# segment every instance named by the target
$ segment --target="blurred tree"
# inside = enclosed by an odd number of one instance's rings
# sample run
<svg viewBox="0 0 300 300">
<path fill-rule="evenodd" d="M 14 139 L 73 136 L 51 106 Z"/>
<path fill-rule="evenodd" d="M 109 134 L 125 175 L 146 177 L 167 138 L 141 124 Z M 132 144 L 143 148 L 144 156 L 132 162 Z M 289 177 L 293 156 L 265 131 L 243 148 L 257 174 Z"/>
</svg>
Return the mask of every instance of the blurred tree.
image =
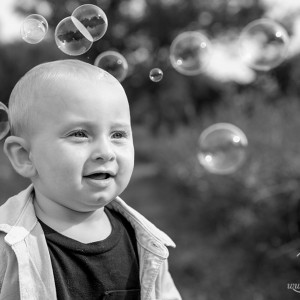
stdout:
<svg viewBox="0 0 300 300">
<path fill-rule="evenodd" d="M 77 57 L 92 64 L 99 53 L 108 50 L 115 50 L 123 54 L 129 63 L 129 73 L 127 79 L 123 82 L 131 102 L 133 122 L 146 124 L 154 133 L 162 129 L 168 129 L 172 131 L 182 124 L 187 124 L 192 117 L 196 117 L 199 112 L 206 107 L 212 107 L 217 103 L 222 93 L 226 93 L 226 86 L 203 74 L 193 77 L 183 76 L 172 69 L 169 60 L 169 47 L 176 35 L 186 30 L 200 30 L 209 36 L 218 36 L 227 31 L 237 30 L 263 13 L 258 0 L 246 1 L 229 0 L 225 1 L 216 0 L 212 1 L 156 0 L 92 0 L 88 2 L 101 7 L 105 12 L 108 18 L 108 29 L 104 37 L 95 43 L 87 53 Z M 48 20 L 50 32 L 50 37 L 38 45 L 27 45 L 23 42 L 7 46 L 3 45 L 0 50 L 4 68 L 0 71 L 0 78 L 4 77 L 5 84 L 0 89 L 6 100 L 10 90 L 18 77 L 29 68 L 43 61 L 69 57 L 55 49 L 54 32 L 56 25 L 64 18 L 70 16 L 73 10 L 87 1 L 80 0 L 46 0 L 42 1 L 34 0 L 23 0 L 17 2 L 16 10 L 25 15 L 36 13 L 44 15 Z M 159 83 L 152 83 L 149 78 L 149 71 L 155 67 L 160 67 L 164 73 L 164 79 Z M 16 60 L 21 62 L 16 64 Z"/>
</svg>

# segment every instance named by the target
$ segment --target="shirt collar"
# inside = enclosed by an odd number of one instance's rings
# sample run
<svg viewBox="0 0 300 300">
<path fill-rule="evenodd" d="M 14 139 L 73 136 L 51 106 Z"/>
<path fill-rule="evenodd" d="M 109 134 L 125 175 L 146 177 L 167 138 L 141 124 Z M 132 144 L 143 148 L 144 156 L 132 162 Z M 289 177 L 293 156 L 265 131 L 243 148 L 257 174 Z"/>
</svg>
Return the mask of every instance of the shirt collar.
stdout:
<svg viewBox="0 0 300 300">
<path fill-rule="evenodd" d="M 124 215 L 131 224 L 135 230 L 136 234 L 137 241 L 145 248 L 154 253 L 164 258 L 168 258 L 169 252 L 166 246 L 176 247 L 175 243 L 172 240 L 169 236 L 160 230 L 153 224 L 142 215 L 124 202 L 119 196 L 108 205 L 113 209 Z"/>
<path fill-rule="evenodd" d="M 32 230 L 38 221 L 35 212 L 33 202 L 33 185 L 31 184 L 28 188 L 16 195 L 8 199 L 0 208 L 0 231 L 3 231 L 7 233 L 5 239 L 8 244 L 12 245 L 24 239 Z M 154 253 L 164 258 L 167 258 L 169 254 L 167 246 L 175 247 L 175 244 L 170 237 L 160 230 L 143 216 L 138 212 L 124 202 L 119 196 L 108 205 L 113 209 L 124 215 L 134 228 L 138 242 L 145 248 Z"/>
</svg>

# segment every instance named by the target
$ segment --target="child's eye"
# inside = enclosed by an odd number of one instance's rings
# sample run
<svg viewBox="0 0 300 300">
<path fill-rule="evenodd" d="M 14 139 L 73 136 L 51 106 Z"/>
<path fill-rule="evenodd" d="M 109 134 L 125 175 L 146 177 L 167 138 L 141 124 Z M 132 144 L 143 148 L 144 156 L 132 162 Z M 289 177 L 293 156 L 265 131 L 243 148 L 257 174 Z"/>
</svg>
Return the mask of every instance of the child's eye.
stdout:
<svg viewBox="0 0 300 300">
<path fill-rule="evenodd" d="M 128 136 L 127 132 L 123 131 L 116 131 L 118 132 L 114 132 L 112 135 L 112 138 L 118 139 L 125 138 Z"/>
<path fill-rule="evenodd" d="M 87 133 L 83 130 L 77 130 L 72 132 L 71 132 L 69 136 L 79 138 L 87 138 Z"/>
</svg>

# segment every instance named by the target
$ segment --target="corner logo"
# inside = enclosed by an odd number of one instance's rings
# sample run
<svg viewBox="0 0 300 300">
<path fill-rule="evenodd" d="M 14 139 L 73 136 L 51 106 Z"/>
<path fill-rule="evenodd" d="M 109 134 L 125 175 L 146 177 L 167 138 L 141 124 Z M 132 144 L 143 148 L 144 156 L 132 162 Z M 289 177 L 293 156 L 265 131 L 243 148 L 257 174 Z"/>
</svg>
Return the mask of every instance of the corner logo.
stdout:
<svg viewBox="0 0 300 300">
<path fill-rule="evenodd" d="M 300 283 L 288 283 L 287 285 L 287 289 L 292 290 L 295 292 L 300 294 Z M 298 258 L 300 255 L 300 253 L 298 253 L 297 256 Z"/>
<path fill-rule="evenodd" d="M 292 290 L 295 292 L 300 294 L 300 284 L 298 283 L 288 283 L 287 285 L 287 289 Z"/>
</svg>

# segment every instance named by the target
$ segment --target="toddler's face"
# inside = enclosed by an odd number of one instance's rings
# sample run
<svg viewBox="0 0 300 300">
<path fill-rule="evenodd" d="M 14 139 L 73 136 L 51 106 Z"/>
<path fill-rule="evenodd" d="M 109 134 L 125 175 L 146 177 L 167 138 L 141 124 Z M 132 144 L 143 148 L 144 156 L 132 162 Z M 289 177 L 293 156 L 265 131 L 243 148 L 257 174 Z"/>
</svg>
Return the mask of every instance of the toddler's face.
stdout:
<svg viewBox="0 0 300 300">
<path fill-rule="evenodd" d="M 77 211 L 91 211 L 106 205 L 125 189 L 130 179 L 133 170 L 134 160 L 134 151 L 131 128 L 129 108 L 126 95 L 123 89 L 118 83 L 106 79 L 98 80 L 79 79 L 68 79 L 59 83 L 55 90 L 41 91 L 45 101 L 38 101 L 36 127 L 30 141 L 30 155 L 38 174 L 32 179 L 38 196 Z"/>
</svg>

